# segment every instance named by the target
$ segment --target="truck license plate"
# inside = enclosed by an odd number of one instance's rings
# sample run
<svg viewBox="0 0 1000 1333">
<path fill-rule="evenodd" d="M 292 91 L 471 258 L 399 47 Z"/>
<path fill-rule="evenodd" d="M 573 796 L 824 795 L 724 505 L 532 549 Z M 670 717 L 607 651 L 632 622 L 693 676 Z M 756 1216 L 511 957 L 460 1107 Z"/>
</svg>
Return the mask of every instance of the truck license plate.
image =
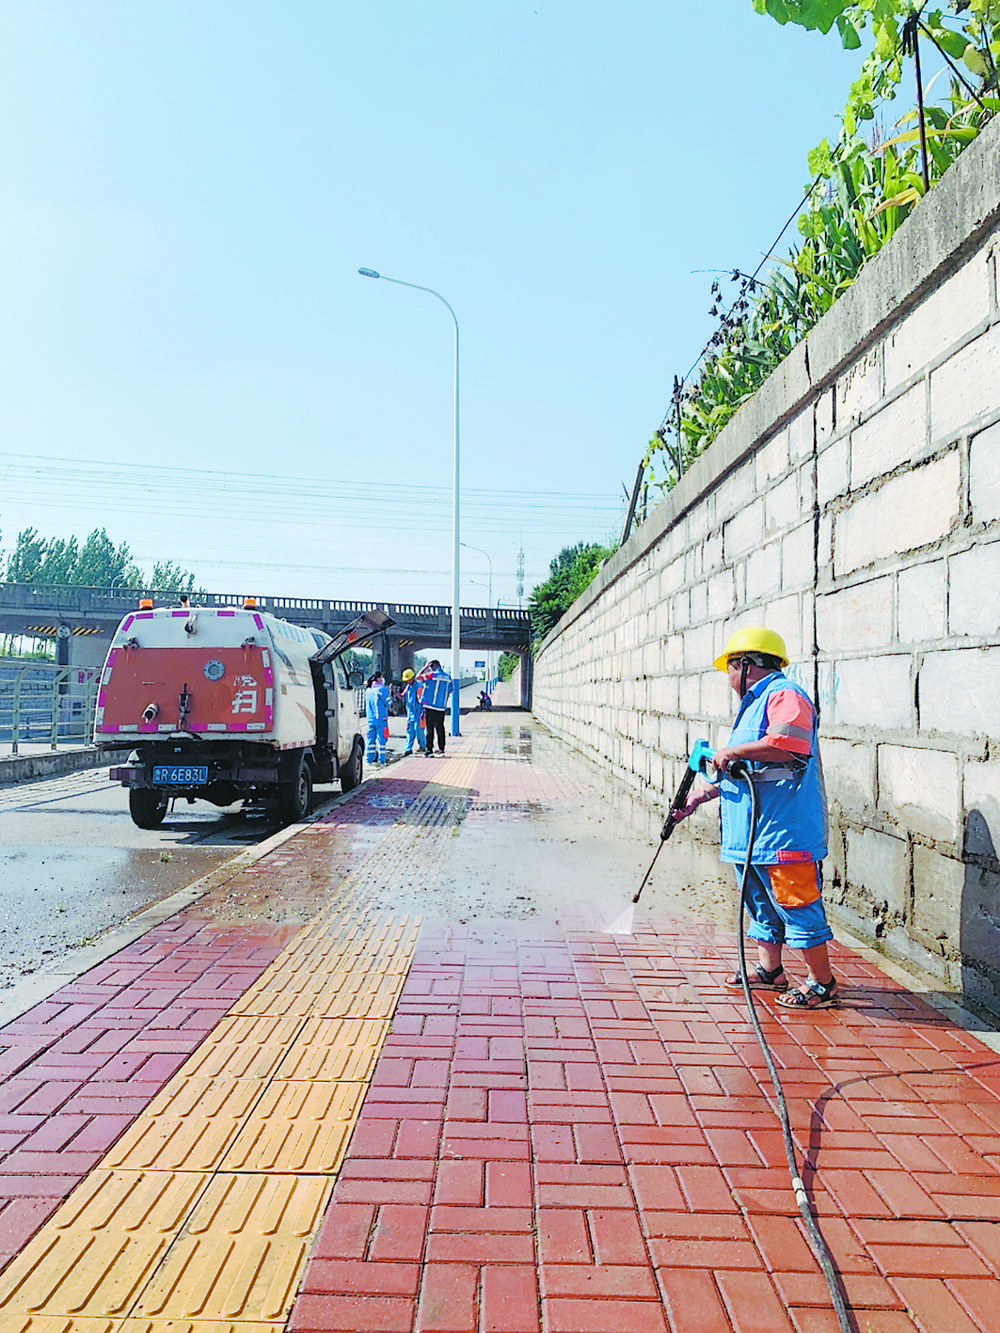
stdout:
<svg viewBox="0 0 1000 1333">
<path fill-rule="evenodd" d="M 208 766 L 190 766 L 154 765 L 152 772 L 152 782 L 157 785 L 188 786 L 206 785 L 208 779 Z"/>
</svg>

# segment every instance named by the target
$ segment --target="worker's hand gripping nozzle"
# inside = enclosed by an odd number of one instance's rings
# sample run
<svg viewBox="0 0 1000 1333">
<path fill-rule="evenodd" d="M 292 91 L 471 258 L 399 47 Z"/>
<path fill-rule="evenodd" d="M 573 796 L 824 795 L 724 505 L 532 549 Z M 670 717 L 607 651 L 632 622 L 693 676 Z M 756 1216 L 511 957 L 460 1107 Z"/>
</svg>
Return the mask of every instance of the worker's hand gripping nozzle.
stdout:
<svg viewBox="0 0 1000 1333">
<path fill-rule="evenodd" d="M 671 804 L 661 832 L 661 840 L 665 841 L 670 837 L 677 823 L 675 813 L 686 805 L 688 796 L 695 777 L 700 773 L 707 775 L 707 764 L 711 762 L 715 753 L 709 746 L 706 739 L 697 740 L 691 753 L 684 774 Z"/>
</svg>

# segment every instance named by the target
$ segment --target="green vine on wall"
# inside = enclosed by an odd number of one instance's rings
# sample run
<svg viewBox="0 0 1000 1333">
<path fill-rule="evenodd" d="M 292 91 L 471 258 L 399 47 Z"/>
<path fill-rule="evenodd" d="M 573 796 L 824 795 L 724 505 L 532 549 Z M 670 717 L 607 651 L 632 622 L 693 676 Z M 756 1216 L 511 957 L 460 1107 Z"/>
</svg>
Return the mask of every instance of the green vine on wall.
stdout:
<svg viewBox="0 0 1000 1333">
<path fill-rule="evenodd" d="M 889 0 L 751 0 L 757 13 L 826 33 L 835 26 L 846 49 L 860 48 L 866 32 L 872 45 L 849 92 L 836 145 L 824 141 L 808 155 L 813 182 L 754 274 L 735 271 L 712 283 L 710 315 L 718 320 L 716 331 L 686 376 L 675 378 L 670 406 L 643 459 L 655 485 L 668 490 L 852 282 L 864 266 L 893 236 L 910 212 L 1000 108 L 1000 0 L 953 0 L 948 11 Z M 881 136 L 874 121 L 878 110 L 896 97 L 910 61 L 914 62 L 916 105 L 897 120 L 890 137 Z M 945 87 L 930 100 L 919 73 L 920 43 L 933 45 L 948 76 Z M 796 215 L 801 241 L 782 257 L 773 252 Z"/>
</svg>

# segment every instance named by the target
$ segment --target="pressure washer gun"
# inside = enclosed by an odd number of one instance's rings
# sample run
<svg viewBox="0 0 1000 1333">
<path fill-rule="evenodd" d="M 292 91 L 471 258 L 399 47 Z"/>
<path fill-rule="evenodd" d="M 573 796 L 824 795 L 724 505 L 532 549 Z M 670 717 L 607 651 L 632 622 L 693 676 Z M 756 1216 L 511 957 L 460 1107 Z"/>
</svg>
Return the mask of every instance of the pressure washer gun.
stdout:
<svg viewBox="0 0 1000 1333">
<path fill-rule="evenodd" d="M 633 899 L 633 904 L 637 903 L 662 847 L 672 834 L 676 825 L 675 812 L 684 806 L 695 778 L 699 773 L 707 776 L 707 765 L 712 762 L 715 753 L 709 746 L 706 739 L 698 739 L 689 757 L 686 769 L 669 808 L 661 833 L 661 840 L 651 863 Z"/>
<path fill-rule="evenodd" d="M 668 840 L 676 826 L 675 812 L 685 805 L 695 777 L 700 774 L 707 776 L 707 765 L 713 761 L 715 752 L 709 746 L 706 739 L 697 740 L 689 757 L 687 766 L 676 793 L 669 808 L 661 834 L 661 841 Z"/>
</svg>

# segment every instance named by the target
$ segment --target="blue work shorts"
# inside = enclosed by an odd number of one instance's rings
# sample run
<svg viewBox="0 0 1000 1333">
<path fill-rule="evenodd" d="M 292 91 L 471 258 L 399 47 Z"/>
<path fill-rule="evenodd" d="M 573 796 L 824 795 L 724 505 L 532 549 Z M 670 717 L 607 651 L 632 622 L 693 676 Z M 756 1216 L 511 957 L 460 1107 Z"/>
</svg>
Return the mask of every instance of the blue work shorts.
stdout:
<svg viewBox="0 0 1000 1333">
<path fill-rule="evenodd" d="M 796 949 L 808 949 L 833 939 L 833 933 L 827 922 L 820 892 L 820 865 L 810 861 L 793 867 L 757 865 L 749 866 L 746 891 L 747 908 L 751 921 L 747 932 L 750 938 L 766 943 L 787 945 Z M 812 898 L 811 902 L 795 902 L 796 893 L 789 894 L 786 882 L 790 875 L 795 877 L 799 898 Z M 742 867 L 736 866 L 737 883 L 741 881 Z M 772 874 L 777 878 L 779 884 L 772 886 Z"/>
</svg>

